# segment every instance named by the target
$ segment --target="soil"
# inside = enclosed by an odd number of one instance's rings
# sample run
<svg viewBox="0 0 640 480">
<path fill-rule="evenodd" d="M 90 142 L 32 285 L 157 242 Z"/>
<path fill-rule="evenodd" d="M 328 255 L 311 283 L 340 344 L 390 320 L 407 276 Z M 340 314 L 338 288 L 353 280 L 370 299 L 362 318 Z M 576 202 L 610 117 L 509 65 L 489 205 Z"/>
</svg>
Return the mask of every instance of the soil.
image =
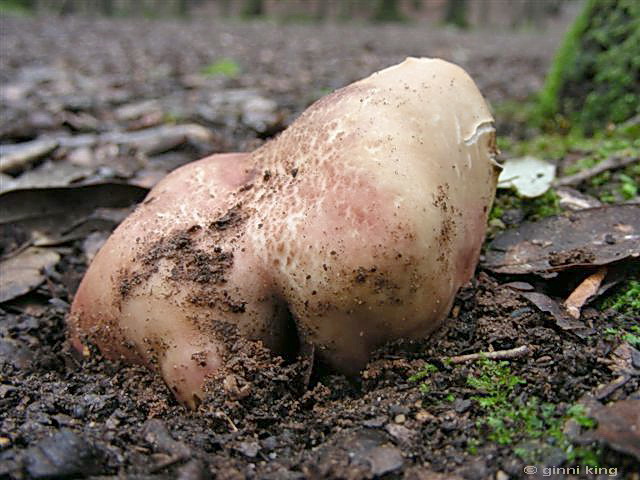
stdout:
<svg viewBox="0 0 640 480">
<path fill-rule="evenodd" d="M 515 450 L 536 448 L 524 434 L 504 446 L 488 439 L 488 429 L 479 422 L 487 415 L 467 377 L 480 375 L 480 362 L 448 363 L 444 357 L 529 346 L 528 354 L 508 361 L 512 372 L 523 380 L 509 401 L 524 405 L 530 397 L 554 404 L 560 413 L 618 377 L 610 359 L 620 340 L 597 334 L 626 321 L 614 312 L 587 307 L 582 317 L 596 333 L 582 338 L 560 328 L 551 315 L 539 311 L 506 283 L 531 279 L 526 276 L 502 276 L 478 270 L 473 280 L 459 292 L 449 318 L 432 338 L 422 341 L 399 341 L 381 348 L 357 379 L 335 374 L 308 354 L 286 361 L 272 356 L 265 348 L 227 333 L 229 352 L 225 377 L 212 379 L 206 397 L 194 412 L 179 405 L 159 377 L 144 368 L 106 361 L 93 349 L 85 359 L 70 351 L 65 335 L 65 316 L 88 260 L 82 238 L 57 247 L 63 258 L 36 291 L 0 305 L 0 475 L 11 478 L 290 479 L 323 478 L 485 479 L 534 478 L 523 473 L 526 464 Z M 85 88 L 60 108 L 82 112 L 82 102 L 97 98 L 107 76 L 134 100 L 180 94 L 195 96 L 211 87 L 187 86 L 186 76 L 221 56 L 237 58 L 247 73 L 238 79 L 216 79 L 215 89 L 258 88 L 277 99 L 286 125 L 313 100 L 313 90 L 338 87 L 411 54 L 458 59 L 470 72 L 490 100 L 521 99 L 539 87 L 563 28 L 537 33 L 462 33 L 425 30 L 416 26 L 341 26 L 277 26 L 258 23 L 216 24 L 202 22 L 54 19 L 0 17 L 3 46 L 0 81 L 14 86 L 27 67 L 63 68 L 86 77 Z M 35 118 L 37 102 L 26 102 L 24 112 L 14 107 L 0 130 L 2 143 L 16 143 L 46 133 L 79 133 L 46 108 L 41 113 L 51 116 L 44 125 Z M 199 118 L 202 124 L 219 132 L 219 141 L 210 150 L 235 150 L 259 144 L 266 135 L 238 122 L 209 123 Z M 600 466 L 617 468 L 617 478 L 637 479 L 640 464 L 634 458 L 602 444 Z M 632 376 L 621 386 L 610 391 L 603 402 L 638 398 L 639 376 Z M 534 461 L 539 467 L 562 465 L 566 454 L 552 446 Z M 109 112 L 115 105 L 97 102 L 91 111 L 103 131 L 112 128 Z M 428 363 L 436 366 L 427 391 L 409 379 Z M 180 160 L 162 158 L 171 168 L 204 152 L 188 147 L 179 150 Z M 211 227 L 222 231 L 239 220 L 232 210 Z M 565 285 L 537 279 L 536 288 L 545 283 L 555 296 L 567 295 Z M 191 248 L 186 231 L 183 244 L 178 239 L 169 248 Z M 181 275 L 201 275 L 196 264 L 177 273 Z M 226 259 L 217 259 L 222 266 L 206 275 L 223 275 Z M 588 473 L 565 478 L 611 478 Z M 136 279 L 123 279 L 124 294 Z M 7 238 L 3 245 L 21 244 L 20 239 Z"/>
</svg>

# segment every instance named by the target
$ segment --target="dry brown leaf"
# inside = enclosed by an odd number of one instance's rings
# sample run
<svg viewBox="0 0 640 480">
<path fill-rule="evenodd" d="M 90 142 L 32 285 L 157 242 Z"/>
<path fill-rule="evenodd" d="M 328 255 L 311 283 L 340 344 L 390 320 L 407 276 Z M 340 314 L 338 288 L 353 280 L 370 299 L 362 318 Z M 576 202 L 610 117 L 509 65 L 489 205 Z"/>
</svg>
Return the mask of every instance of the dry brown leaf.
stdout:
<svg viewBox="0 0 640 480">
<path fill-rule="evenodd" d="M 494 272 L 506 274 L 537 274 L 549 276 L 570 268 L 590 266 L 601 266 L 627 259 L 640 260 L 640 205 L 632 204 L 624 204 L 581 210 L 566 216 L 549 217 L 537 222 L 529 222 L 499 235 L 490 243 L 482 266 Z"/>
<path fill-rule="evenodd" d="M 594 411 L 593 416 L 598 420 L 598 425 L 597 430 L 593 433 L 593 437 L 598 440 L 605 442 L 612 448 L 618 451 L 632 455 L 640 461 L 640 400 L 634 399 L 626 399 L 614 403 Z"/>
<path fill-rule="evenodd" d="M 60 259 L 60 255 L 54 250 L 35 247 L 31 247 L 24 250 L 17 255 L 0 262 L 0 302 L 4 302 L 25 294 L 37 287 L 44 281 L 45 277 L 43 273 L 45 269 L 53 267 Z"/>
</svg>

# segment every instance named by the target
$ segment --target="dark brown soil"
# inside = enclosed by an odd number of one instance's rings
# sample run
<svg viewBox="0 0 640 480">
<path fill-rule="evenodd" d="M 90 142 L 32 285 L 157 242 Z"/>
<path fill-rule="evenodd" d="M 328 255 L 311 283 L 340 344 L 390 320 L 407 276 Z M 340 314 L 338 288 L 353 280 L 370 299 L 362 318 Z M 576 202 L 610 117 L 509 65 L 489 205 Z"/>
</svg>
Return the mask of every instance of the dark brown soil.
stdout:
<svg viewBox="0 0 640 480">
<path fill-rule="evenodd" d="M 194 412 L 179 405 L 159 377 L 143 368 L 105 361 L 96 350 L 83 360 L 69 350 L 65 336 L 65 319 L 73 294 L 86 267 L 86 250 L 78 239 L 58 247 L 63 259 L 35 292 L 0 305 L 0 477 L 18 478 L 269 479 L 480 479 L 535 478 L 522 473 L 526 464 L 517 453 L 548 444 L 533 462 L 538 468 L 574 465 L 549 437 L 533 439 L 522 431 L 507 445 L 488 440 L 489 429 L 481 424 L 487 413 L 467 378 L 480 375 L 481 363 L 448 363 L 445 357 L 528 345 L 530 354 L 508 361 L 512 372 L 523 380 L 508 398 L 515 405 L 524 405 L 533 397 L 556 406 L 556 417 L 563 418 L 569 407 L 618 377 L 611 360 L 620 338 L 603 336 L 604 329 L 637 321 L 587 306 L 582 317 L 595 333 L 582 338 L 558 327 L 550 315 L 539 311 L 505 283 L 523 279 L 478 272 L 472 282 L 460 291 L 445 326 L 430 339 L 418 342 L 396 342 L 380 350 L 356 380 L 334 374 L 308 354 L 297 360 L 273 358 L 265 348 L 227 333 L 229 354 L 225 376 L 211 380 L 207 397 Z M 121 86 L 137 99 L 165 96 L 174 88 L 186 93 L 181 77 L 222 55 L 239 58 L 248 73 L 239 80 L 221 81 L 221 88 L 260 86 L 286 106 L 287 121 L 318 96 L 304 94 L 317 88 L 337 87 L 410 54 L 459 57 L 491 100 L 522 98 L 540 85 L 559 32 L 516 35 L 467 34 L 423 32 L 417 27 L 356 27 L 353 32 L 330 28 L 241 24 L 227 26 L 195 23 L 189 27 L 177 22 L 121 22 L 0 18 L 1 40 L 10 42 L 0 61 L 2 82 L 14 82 L 23 66 L 50 65 L 57 61 L 93 80 L 106 76 L 120 76 Z M 10 110 L 12 121 L 0 122 L 2 143 L 24 141 L 48 130 L 33 119 L 38 102 L 31 102 L 22 111 Z M 600 466 L 618 469 L 615 477 L 582 473 L 565 478 L 639 478 L 640 465 L 634 458 L 593 442 L 589 448 L 599 449 Z M 259 134 L 240 124 L 207 125 L 221 134 L 216 150 L 239 149 L 260 143 Z M 189 264 L 175 274 L 194 279 L 224 275 L 224 252 L 207 264 L 220 265 L 220 271 L 203 271 L 200 264 Z M 639 399 L 640 377 L 634 376 L 600 400 Z M 409 379 L 429 362 L 438 369 L 429 376 L 429 391 Z M 567 295 L 565 284 L 527 280 L 554 296 Z M 277 50 L 277 65 L 254 60 L 261 44 Z M 182 149 L 178 160 L 166 157 L 155 159 L 173 165 L 196 159 L 202 152 Z M 191 247 L 187 231 L 157 255 Z M 232 210 L 211 226 L 217 230 L 229 228 L 239 220 Z M 90 110 L 106 129 L 110 128 L 109 105 Z M 167 76 L 152 76 L 147 66 L 168 63 Z M 123 295 L 137 283 L 131 275 L 122 281 Z M 567 436 L 580 444 L 580 435 L 567 425 Z M 358 270 L 355 281 L 365 281 L 370 272 Z M 75 103 L 93 98 L 81 92 Z M 9 232 L 5 244 L 19 243 Z M 76 41 L 86 37 L 85 49 Z"/>
<path fill-rule="evenodd" d="M 63 463 L 83 460 L 80 471 L 104 474 L 150 475 L 154 478 L 206 478 L 208 472 L 218 478 L 368 478 L 388 471 L 386 478 L 427 478 L 425 471 L 444 472 L 466 478 L 492 478 L 498 470 L 519 479 L 524 463 L 513 452 L 513 446 L 481 441 L 486 433 L 475 424 L 485 414 L 472 398 L 477 392 L 467 384 L 467 377 L 477 372 L 477 364 L 449 365 L 441 361 L 442 356 L 529 345 L 534 352 L 528 357 L 510 361 L 512 372 L 526 381 L 513 402 L 525 402 L 530 395 L 565 408 L 614 377 L 603 360 L 614 346 L 595 336 L 583 340 L 558 330 L 546 315 L 536 311 L 509 288 L 503 287 L 493 278 L 483 274 L 460 293 L 453 311 L 457 313 L 432 340 L 421 342 L 399 342 L 379 351 L 357 381 L 334 375 L 317 365 L 307 388 L 305 378 L 308 366 L 303 362 L 283 363 L 258 345 L 237 339 L 226 362 L 232 372 L 212 381 L 209 394 L 196 411 L 187 411 L 173 400 L 170 392 L 157 376 L 139 367 L 123 366 L 102 360 L 96 351 L 88 361 L 77 361 L 65 345 L 64 321 L 67 305 L 60 300 L 45 308 L 30 307 L 35 314 L 6 312 L 2 323 L 3 377 L 1 406 L 6 415 L 2 425 L 2 436 L 10 439 L 11 447 L 2 454 L 3 469 L 22 479 L 42 468 L 42 452 Z M 422 367 L 427 360 L 440 368 L 431 377 L 431 389 L 426 395 L 408 378 Z M 148 429 L 163 428 L 180 446 L 182 454 L 149 440 Z M 633 461 L 606 449 L 603 459 L 632 479 Z M 611 394 L 608 400 L 623 399 L 636 393 L 640 383 L 637 377 Z M 595 314 L 591 320 L 598 331 L 610 324 L 610 318 Z M 468 453 L 471 439 L 481 439 L 476 454 Z M 70 435 L 48 446 L 44 440 L 53 435 Z M 555 458 L 543 458 L 538 461 L 552 465 Z"/>
</svg>

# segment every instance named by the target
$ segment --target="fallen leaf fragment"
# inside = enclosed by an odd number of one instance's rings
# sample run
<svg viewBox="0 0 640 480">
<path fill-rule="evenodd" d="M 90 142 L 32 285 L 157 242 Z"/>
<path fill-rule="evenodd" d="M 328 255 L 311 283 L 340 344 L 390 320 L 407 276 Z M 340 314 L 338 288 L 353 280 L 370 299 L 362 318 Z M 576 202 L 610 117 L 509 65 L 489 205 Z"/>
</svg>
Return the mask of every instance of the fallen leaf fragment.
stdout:
<svg viewBox="0 0 640 480">
<path fill-rule="evenodd" d="M 84 240 L 82 246 L 83 251 L 87 260 L 87 264 L 91 262 L 99 250 L 106 241 L 110 233 L 103 231 L 94 231 L 87 236 Z"/>
<path fill-rule="evenodd" d="M 375 478 L 401 469 L 404 464 L 404 458 L 400 449 L 389 442 L 388 436 L 376 429 L 366 429 L 364 430 L 346 431 L 323 444 L 315 450 L 310 459 L 312 464 L 320 465 L 320 473 L 322 477 L 331 478 L 342 478 L 346 476 L 346 472 L 359 472 L 362 478 Z"/>
<path fill-rule="evenodd" d="M 25 172 L 16 178 L 0 185 L 0 194 L 12 190 L 18 190 L 36 188 L 50 188 L 66 186 L 89 177 L 95 169 L 84 166 L 79 166 L 69 162 L 60 162 L 46 161 L 41 164 Z"/>
<path fill-rule="evenodd" d="M 187 142 L 193 142 L 208 143 L 212 141 L 213 135 L 208 129 L 196 124 L 185 124 L 181 125 L 165 125 L 132 132 L 122 133 L 111 133 L 100 135 L 100 142 L 114 143 L 121 145 L 127 145 L 147 154 L 152 155 L 168 151 Z"/>
<path fill-rule="evenodd" d="M 640 461 L 640 400 L 634 399 L 625 399 L 595 410 L 591 413 L 598 422 L 597 430 L 592 434 L 594 439 L 602 441 L 615 450 L 631 455 Z"/>
<path fill-rule="evenodd" d="M 615 349 L 608 360 L 611 371 L 618 376 L 607 384 L 601 385 L 597 388 L 593 395 L 596 400 L 601 400 L 611 395 L 614 391 L 623 386 L 634 376 L 640 375 L 640 351 L 631 346 L 628 342 L 624 342 Z"/>
<path fill-rule="evenodd" d="M 612 361 L 610 367 L 613 372 L 631 375 L 640 375 L 640 366 L 637 361 L 640 356 L 640 352 L 628 343 L 625 341 L 618 346 L 612 353 Z"/>
<path fill-rule="evenodd" d="M 114 114 L 118 121 L 129 121 L 134 120 L 154 112 L 161 110 L 161 104 L 156 100 L 145 100 L 143 101 L 124 105 L 115 109 Z"/>
<path fill-rule="evenodd" d="M 153 155 L 168 151 L 185 143 L 200 144 L 209 146 L 215 137 L 210 130 L 198 124 L 163 125 L 130 132 L 108 132 L 99 134 L 89 133 L 70 136 L 68 135 L 21 144 L 7 145 L 0 150 L 0 172 L 19 171 L 31 162 L 43 157 L 58 147 L 71 149 L 95 147 L 99 145 L 110 144 L 127 146 L 149 155 Z"/>
<path fill-rule="evenodd" d="M 4 253 L 5 258 L 11 252 L 27 246 L 37 245 L 41 246 L 57 244 L 88 235 L 93 230 L 111 231 L 130 212 L 119 209 L 131 206 L 141 201 L 148 191 L 146 188 L 122 183 L 99 183 L 94 184 L 64 187 L 15 190 L 0 194 L 0 244 L 4 245 Z M 19 232 L 19 242 L 11 242 L 5 241 L 11 237 L 15 238 Z"/>
<path fill-rule="evenodd" d="M 520 292 L 521 295 L 535 305 L 540 311 L 551 314 L 554 319 L 557 326 L 563 330 L 575 332 L 581 338 L 593 332 L 591 329 L 581 322 L 577 321 L 568 314 L 556 300 L 540 292 Z"/>
<path fill-rule="evenodd" d="M 582 210 L 574 212 L 567 216 L 552 216 L 536 222 L 526 222 L 497 236 L 490 244 L 485 256 L 482 266 L 496 273 L 507 274 L 529 274 L 533 273 L 544 276 L 554 275 L 558 272 L 576 267 L 599 266 L 630 259 L 640 260 L 640 204 L 622 204 Z"/>
<path fill-rule="evenodd" d="M 512 158 L 505 161 L 502 165 L 503 169 L 498 179 L 498 188 L 514 188 L 521 196 L 532 198 L 542 195 L 549 189 L 555 178 L 556 166 L 544 160 L 531 156 L 526 156 L 519 158 Z"/>
<path fill-rule="evenodd" d="M 43 282 L 45 278 L 43 271 L 54 266 L 60 259 L 60 255 L 54 250 L 35 247 L 30 247 L 16 255 L 0 262 L 0 302 L 5 302 L 25 294 L 39 286 Z"/>
<path fill-rule="evenodd" d="M 578 319 L 580 318 L 581 310 L 582 306 L 592 297 L 597 294 L 600 287 L 607 273 L 606 267 L 601 267 L 593 274 L 589 276 L 578 285 L 565 301 L 564 304 L 566 310 L 573 318 Z"/>
<path fill-rule="evenodd" d="M 558 187 L 554 190 L 558 198 L 560 207 L 570 210 L 576 211 L 591 208 L 601 207 L 604 205 L 597 199 L 572 188 L 568 187 Z"/>
</svg>

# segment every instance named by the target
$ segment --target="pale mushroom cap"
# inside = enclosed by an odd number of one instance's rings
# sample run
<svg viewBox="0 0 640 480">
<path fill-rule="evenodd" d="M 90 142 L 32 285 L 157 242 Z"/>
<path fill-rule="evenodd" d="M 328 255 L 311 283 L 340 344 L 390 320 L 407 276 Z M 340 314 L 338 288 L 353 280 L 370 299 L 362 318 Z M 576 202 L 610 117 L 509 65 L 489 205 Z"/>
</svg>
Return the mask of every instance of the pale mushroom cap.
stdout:
<svg viewBox="0 0 640 480">
<path fill-rule="evenodd" d="M 220 322 L 234 323 L 245 336 L 260 340 L 277 352 L 284 352 L 295 336 L 315 346 L 319 356 L 341 371 L 354 373 L 363 367 L 372 349 L 390 339 L 427 336 L 446 317 L 458 288 L 472 277 L 484 236 L 487 215 L 494 196 L 497 174 L 493 120 L 477 87 L 463 69 L 442 60 L 411 58 L 337 91 L 315 103 L 281 135 L 250 154 L 217 155 L 179 168 L 154 188 L 145 202 L 117 229 L 91 265 L 72 307 L 71 324 L 76 345 L 80 347 L 78 334 L 90 335 L 109 356 L 123 355 L 130 360 L 156 366 L 181 399 L 188 403 L 198 392 L 205 375 L 224 366 L 224 334 L 215 326 Z"/>
</svg>

